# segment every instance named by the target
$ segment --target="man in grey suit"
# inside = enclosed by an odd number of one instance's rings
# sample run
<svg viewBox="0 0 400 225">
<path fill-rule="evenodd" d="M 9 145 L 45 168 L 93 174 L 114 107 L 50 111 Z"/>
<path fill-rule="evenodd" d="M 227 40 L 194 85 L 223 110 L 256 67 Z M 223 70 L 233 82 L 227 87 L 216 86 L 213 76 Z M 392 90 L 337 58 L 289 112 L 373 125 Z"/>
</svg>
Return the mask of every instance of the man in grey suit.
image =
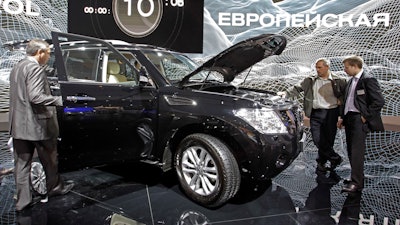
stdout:
<svg viewBox="0 0 400 225">
<path fill-rule="evenodd" d="M 15 161 L 15 167 L 14 171 L 16 184 L 16 207 L 17 213 L 37 202 L 32 197 L 32 193 L 30 185 L 30 172 L 32 159 L 35 148 L 46 174 L 47 189 L 48 196 L 65 194 L 72 189 L 73 184 L 64 184 L 58 172 L 57 147 L 57 138 L 59 130 L 58 125 L 55 106 L 62 106 L 62 100 L 60 96 L 52 96 L 49 84 L 47 80 L 44 66 L 48 61 L 50 57 L 50 53 L 49 44 L 43 40 L 35 39 L 29 42 L 26 49 L 27 57 L 16 64 L 12 70 L 10 76 L 10 98 L 9 129 L 13 142 Z"/>
<path fill-rule="evenodd" d="M 367 74 L 363 69 L 363 59 L 358 56 L 352 56 L 347 58 L 343 62 L 345 72 L 352 78 L 348 83 L 345 94 L 345 99 L 344 116 L 343 120 L 338 120 L 338 127 L 341 128 L 343 124 L 345 128 L 347 147 L 347 151 L 351 167 L 351 179 L 346 181 L 344 186 L 341 192 L 354 192 L 361 191 L 364 186 L 364 157 L 366 145 L 365 142 L 367 133 L 371 131 L 385 131 L 381 117 L 381 110 L 385 102 L 379 83 L 375 78 Z"/>
</svg>

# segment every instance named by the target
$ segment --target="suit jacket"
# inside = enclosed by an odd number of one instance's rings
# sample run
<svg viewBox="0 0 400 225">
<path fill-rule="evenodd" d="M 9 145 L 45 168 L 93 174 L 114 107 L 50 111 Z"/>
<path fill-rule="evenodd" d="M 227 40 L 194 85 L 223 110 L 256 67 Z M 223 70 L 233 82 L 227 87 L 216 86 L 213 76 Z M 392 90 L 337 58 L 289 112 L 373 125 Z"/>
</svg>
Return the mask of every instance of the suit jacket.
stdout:
<svg viewBox="0 0 400 225">
<path fill-rule="evenodd" d="M 373 77 L 363 72 L 356 86 L 354 94 L 355 94 L 354 103 L 355 107 L 360 111 L 361 115 L 367 120 L 368 128 L 372 131 L 384 131 L 383 123 L 381 117 L 381 109 L 383 108 L 385 101 L 383 96 L 381 90 L 380 86 L 377 80 Z M 351 82 L 348 82 L 345 94 L 346 101 L 351 87 Z"/>
<path fill-rule="evenodd" d="M 36 141 L 41 140 L 45 140 L 57 137 L 59 131 L 55 106 L 62 106 L 62 101 L 61 96 L 52 96 L 49 84 L 43 67 L 32 57 L 26 57 L 14 66 L 10 74 L 10 102 L 9 125 L 9 130 L 12 137 L 16 139 L 29 140 Z"/>
</svg>

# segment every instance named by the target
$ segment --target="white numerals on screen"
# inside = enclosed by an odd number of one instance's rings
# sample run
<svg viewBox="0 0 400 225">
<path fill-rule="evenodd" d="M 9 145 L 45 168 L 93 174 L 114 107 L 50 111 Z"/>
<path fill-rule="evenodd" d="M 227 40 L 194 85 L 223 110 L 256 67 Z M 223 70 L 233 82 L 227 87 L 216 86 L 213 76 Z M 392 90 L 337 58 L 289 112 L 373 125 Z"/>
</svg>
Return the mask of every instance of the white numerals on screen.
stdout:
<svg viewBox="0 0 400 225">
<path fill-rule="evenodd" d="M 184 0 L 170 0 L 170 2 L 171 6 L 176 7 L 176 6 L 181 7 L 185 6 L 184 5 Z"/>
<path fill-rule="evenodd" d="M 148 17 L 152 15 L 154 11 L 154 1 L 152 0 L 139 0 L 136 5 L 138 12 L 139 13 L 141 17 Z M 123 1 L 127 3 L 127 15 L 130 16 L 132 15 L 132 0 L 125 0 Z M 148 8 L 147 12 L 144 11 L 142 5 L 143 7 L 144 1 L 148 1 L 149 5 L 149 10 Z M 176 0 L 179 1 L 184 1 L 182 0 Z"/>
</svg>

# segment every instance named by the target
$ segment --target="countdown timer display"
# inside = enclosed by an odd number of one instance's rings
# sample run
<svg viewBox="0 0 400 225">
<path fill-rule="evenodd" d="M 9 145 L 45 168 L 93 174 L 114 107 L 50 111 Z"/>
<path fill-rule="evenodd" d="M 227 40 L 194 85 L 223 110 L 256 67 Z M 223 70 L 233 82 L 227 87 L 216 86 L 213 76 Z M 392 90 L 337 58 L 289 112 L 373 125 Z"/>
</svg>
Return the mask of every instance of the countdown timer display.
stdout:
<svg viewBox="0 0 400 225">
<path fill-rule="evenodd" d="M 96 37 L 106 39 L 117 39 L 135 43 L 145 44 L 149 44 L 172 49 L 177 51 L 189 53 L 202 53 L 203 39 L 203 16 L 204 0 L 109 0 L 68 0 L 68 32 Z"/>
<path fill-rule="evenodd" d="M 114 0 L 112 5 L 114 18 L 117 24 L 121 30 L 125 32 L 129 35 L 135 37 L 144 37 L 150 34 L 155 30 L 156 30 L 162 18 L 163 13 L 163 9 L 162 0 L 139 0 L 135 1 L 131 0 L 124 0 L 123 2 L 119 0 Z"/>
</svg>

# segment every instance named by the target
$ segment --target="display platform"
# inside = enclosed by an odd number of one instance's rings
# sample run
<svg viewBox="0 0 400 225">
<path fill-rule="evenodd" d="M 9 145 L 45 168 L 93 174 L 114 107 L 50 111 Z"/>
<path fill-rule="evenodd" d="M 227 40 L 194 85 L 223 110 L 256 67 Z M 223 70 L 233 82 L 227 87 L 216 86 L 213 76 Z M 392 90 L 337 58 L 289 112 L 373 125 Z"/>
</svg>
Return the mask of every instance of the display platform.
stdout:
<svg viewBox="0 0 400 225">
<path fill-rule="evenodd" d="M 13 174 L 1 176 L 0 197 L 0 224 L 56 224 L 61 225 L 74 224 L 145 224 L 149 225 L 162 224 L 216 224 L 243 225 L 254 224 L 295 225 L 316 224 L 320 225 L 329 224 L 399 224 L 400 218 L 400 181 L 396 171 L 398 167 L 387 168 L 378 177 L 370 173 L 378 169 L 366 164 L 366 175 L 365 188 L 362 193 L 349 194 L 341 193 L 344 178 L 348 177 L 350 168 L 347 159 L 336 169 L 337 173 L 315 174 L 315 155 L 313 150 L 308 147 L 299 156 L 290 167 L 272 181 L 259 184 L 245 182 L 249 187 L 240 192 L 238 196 L 220 208 L 212 209 L 205 208 L 190 201 L 179 189 L 178 182 L 173 173 L 162 173 L 157 168 L 147 165 L 123 165 L 107 166 L 63 173 L 63 178 L 76 184 L 74 188 L 69 194 L 50 198 L 47 203 L 39 203 L 22 214 L 16 214 L 14 206 L 15 184 Z M 10 151 L 6 147 L 8 136 L 7 132 L 0 132 L 0 163 L 4 168 L 12 166 L 12 159 Z"/>
</svg>

